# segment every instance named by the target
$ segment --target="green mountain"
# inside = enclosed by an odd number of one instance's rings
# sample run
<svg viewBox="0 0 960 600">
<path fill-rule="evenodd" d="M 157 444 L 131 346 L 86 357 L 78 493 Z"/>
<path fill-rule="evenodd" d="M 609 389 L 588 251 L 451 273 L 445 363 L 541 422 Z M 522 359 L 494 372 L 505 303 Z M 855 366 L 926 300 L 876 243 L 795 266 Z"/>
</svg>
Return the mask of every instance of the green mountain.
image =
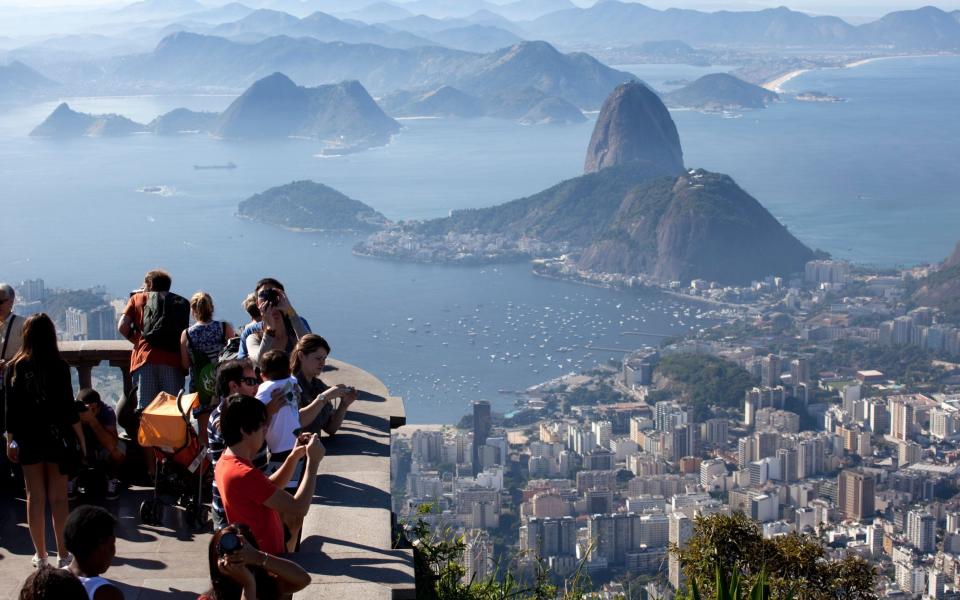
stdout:
<svg viewBox="0 0 960 600">
<path fill-rule="evenodd" d="M 802 270 L 805 263 L 813 258 L 813 252 L 793 236 L 755 199 L 739 187 L 729 176 L 700 170 L 692 170 L 676 178 L 662 178 L 637 186 L 624 195 L 620 205 L 599 237 L 583 251 L 579 265 L 587 270 L 635 275 L 647 274 L 661 280 L 687 281 L 698 278 L 723 283 L 742 283 L 773 274 L 784 275 Z"/>
<path fill-rule="evenodd" d="M 918 305 L 935 307 L 944 311 L 953 322 L 960 322 L 960 243 L 959 241 L 952 254 L 941 264 L 940 268 L 922 280 L 918 282 L 918 288 L 912 298 Z"/>
<path fill-rule="evenodd" d="M 726 73 L 712 73 L 704 76 L 683 87 L 663 95 L 663 100 L 668 106 L 675 107 L 715 110 L 728 109 L 741 109 L 745 108 L 756 109 L 762 108 L 779 99 L 778 94 L 747 82 Z"/>
<path fill-rule="evenodd" d="M 335 189 L 312 181 L 303 180 L 272 188 L 257 194 L 241 202 L 238 208 L 239 216 L 285 228 L 301 230 L 352 231 L 371 232 L 385 227 L 390 223 L 383 215 L 361 202 L 350 198 Z"/>
<path fill-rule="evenodd" d="M 449 232 L 458 233 L 502 233 L 515 237 L 528 236 L 548 242 L 568 242 L 582 247 L 597 239 L 605 230 L 625 195 L 640 183 L 670 174 L 655 164 L 635 162 L 564 181 L 537 194 L 488 208 L 457 210 L 449 217 L 427 221 L 412 228 L 417 233 L 432 236 L 442 236 Z"/>
</svg>

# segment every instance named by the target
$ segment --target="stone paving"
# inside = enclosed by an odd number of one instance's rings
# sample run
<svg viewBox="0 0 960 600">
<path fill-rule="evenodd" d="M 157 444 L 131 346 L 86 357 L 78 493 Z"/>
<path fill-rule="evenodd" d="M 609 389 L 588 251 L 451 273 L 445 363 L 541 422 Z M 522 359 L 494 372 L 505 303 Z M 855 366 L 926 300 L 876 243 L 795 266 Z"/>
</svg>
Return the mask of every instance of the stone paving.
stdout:
<svg viewBox="0 0 960 600">
<path fill-rule="evenodd" d="M 405 423 L 402 399 L 390 397 L 384 385 L 372 375 L 345 363 L 330 361 L 329 370 L 323 377 L 328 384 L 345 383 L 363 391 L 337 435 L 324 439 L 328 454 L 321 464 L 316 496 L 304 524 L 301 551 L 294 557 L 313 576 L 311 585 L 295 597 L 299 599 L 354 598 L 373 599 L 410 598 L 415 597 L 412 551 L 392 549 L 390 490 L 390 430 Z M 166 508 L 162 526 L 141 525 L 138 513 L 141 500 L 153 496 L 150 489 L 134 487 L 121 494 L 120 500 L 103 504 L 118 517 L 117 557 L 106 577 L 119 583 L 127 600 L 194 599 L 209 585 L 207 555 L 210 534 L 190 530 L 180 509 Z M 25 501 L 7 495 L 0 496 L 0 599 L 15 599 L 23 581 L 30 572 L 33 551 L 25 521 Z M 49 549 L 56 548 L 48 526 Z"/>
</svg>

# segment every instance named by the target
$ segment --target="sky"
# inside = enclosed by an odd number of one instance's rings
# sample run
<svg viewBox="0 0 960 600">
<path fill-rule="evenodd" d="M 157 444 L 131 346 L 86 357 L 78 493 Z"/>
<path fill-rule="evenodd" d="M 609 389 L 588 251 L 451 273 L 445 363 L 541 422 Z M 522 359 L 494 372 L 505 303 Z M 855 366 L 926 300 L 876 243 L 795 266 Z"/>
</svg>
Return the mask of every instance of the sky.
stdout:
<svg viewBox="0 0 960 600">
<path fill-rule="evenodd" d="M 960 0 L 809 0 L 776 0 L 767 2 L 760 0 L 643 0 L 644 4 L 660 9 L 672 7 L 706 10 L 754 10 L 785 5 L 795 10 L 821 14 L 848 16 L 877 17 L 892 11 L 917 8 L 930 4 L 946 10 L 960 10 Z M 117 0 L 0 0 L 0 8 L 27 7 L 85 7 L 122 6 L 133 1 Z M 203 3 L 214 6 L 226 3 L 230 0 L 209 0 Z M 577 5 L 586 6 L 593 4 L 592 0 L 573 0 Z M 504 3 L 509 0 L 491 0 L 496 3 Z M 249 4 L 260 4 L 256 0 L 252 0 Z M 371 4 L 377 0 L 370 0 Z"/>
</svg>

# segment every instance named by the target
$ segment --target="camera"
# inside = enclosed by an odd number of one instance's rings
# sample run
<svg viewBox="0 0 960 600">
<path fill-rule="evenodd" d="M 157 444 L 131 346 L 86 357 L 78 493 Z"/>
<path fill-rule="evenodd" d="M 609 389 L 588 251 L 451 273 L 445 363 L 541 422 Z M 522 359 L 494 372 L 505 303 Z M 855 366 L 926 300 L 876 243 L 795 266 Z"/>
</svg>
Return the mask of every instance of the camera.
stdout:
<svg viewBox="0 0 960 600">
<path fill-rule="evenodd" d="M 77 400 L 78 401 L 75 401 L 76 408 L 78 413 L 83 413 L 88 411 L 89 410 L 87 404 L 81 401 Z"/>
<path fill-rule="evenodd" d="M 280 294 L 278 290 L 270 288 L 262 290 L 258 293 L 258 298 L 268 304 L 272 306 L 276 306 L 280 300 Z"/>
<path fill-rule="evenodd" d="M 221 556 L 234 553 L 240 550 L 243 545 L 241 538 L 236 533 L 230 532 L 225 532 L 220 538 L 218 546 L 218 554 Z"/>
</svg>

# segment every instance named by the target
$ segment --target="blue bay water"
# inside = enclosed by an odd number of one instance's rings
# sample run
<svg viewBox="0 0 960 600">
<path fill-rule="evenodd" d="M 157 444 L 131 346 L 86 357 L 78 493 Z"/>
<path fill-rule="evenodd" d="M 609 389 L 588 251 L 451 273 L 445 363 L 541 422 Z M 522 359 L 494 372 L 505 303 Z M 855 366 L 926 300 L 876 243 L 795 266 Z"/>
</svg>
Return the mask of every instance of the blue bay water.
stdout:
<svg viewBox="0 0 960 600">
<path fill-rule="evenodd" d="M 240 300 L 259 277 L 269 274 L 284 280 L 298 309 L 333 343 L 335 356 L 362 366 L 381 377 L 394 393 L 405 396 L 411 422 L 452 421 L 465 412 L 468 401 L 484 397 L 505 409 L 512 401 L 496 390 L 516 390 L 617 355 L 578 347 L 587 344 L 622 349 L 657 340 L 624 332 L 674 333 L 702 325 L 686 305 L 652 292 L 639 296 L 535 278 L 524 264 L 477 268 L 412 265 L 357 258 L 349 252 L 355 237 L 324 234 L 296 234 L 235 218 L 236 203 L 254 193 L 297 179 L 313 179 L 332 186 L 396 219 L 436 217 L 456 208 L 487 206 L 532 193 L 580 173 L 593 122 L 569 127 L 525 127 L 499 120 L 411 120 L 389 146 L 350 156 L 318 158 L 319 146 L 305 141 L 246 144 L 218 141 L 202 136 L 167 138 L 144 135 L 118 139 L 36 140 L 26 136 L 57 104 L 45 103 L 0 113 L 0 209 L 3 213 L 0 279 L 13 281 L 39 276 L 55 286 L 80 287 L 102 284 L 118 297 L 137 285 L 144 270 L 161 264 L 174 272 L 175 288 L 186 294 L 201 288 L 212 293 L 222 317 L 241 322 Z M 688 111 L 674 112 L 689 165 L 730 173 L 806 243 L 861 262 L 889 264 L 940 260 L 957 238 L 958 204 L 947 173 L 957 157 L 958 122 L 943 117 L 959 101 L 958 58 L 883 61 L 848 70 L 810 73 L 790 83 L 798 89 L 817 89 L 849 98 L 844 104 L 783 103 L 733 120 Z M 116 112 L 144 122 L 176 106 L 219 111 L 232 100 L 224 96 L 71 98 L 73 109 L 89 112 Z M 652 84 L 702 74 L 681 68 L 674 75 L 660 66 L 646 73 L 641 65 L 632 69 Z M 193 170 L 193 164 L 237 163 L 234 171 Z M 138 192 L 149 186 L 163 186 L 169 196 Z"/>
</svg>

